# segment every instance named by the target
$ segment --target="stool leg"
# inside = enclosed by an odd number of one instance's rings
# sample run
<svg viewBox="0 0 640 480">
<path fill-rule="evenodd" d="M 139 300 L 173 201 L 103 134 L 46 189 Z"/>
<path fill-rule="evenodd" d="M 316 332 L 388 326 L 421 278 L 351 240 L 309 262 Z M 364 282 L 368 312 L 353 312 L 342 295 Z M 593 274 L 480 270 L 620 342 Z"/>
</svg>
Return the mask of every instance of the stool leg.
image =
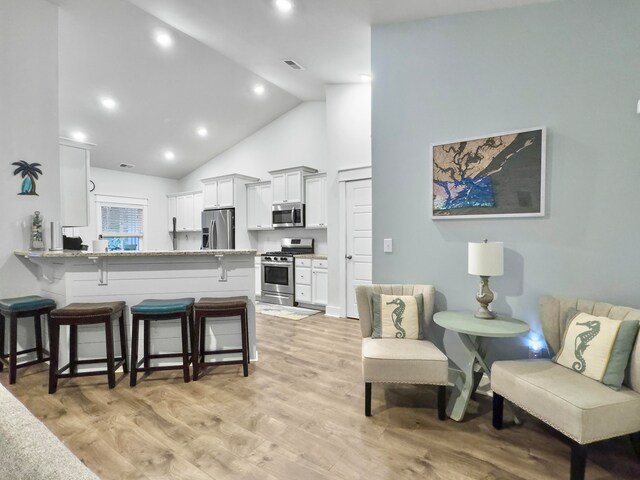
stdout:
<svg viewBox="0 0 640 480">
<path fill-rule="evenodd" d="M 144 369 L 147 370 L 150 368 L 150 361 L 149 357 L 150 353 L 150 321 L 146 319 L 143 319 L 143 328 L 144 334 L 143 332 L 144 337 L 143 339 Z"/>
<path fill-rule="evenodd" d="M 15 384 L 17 375 L 17 313 L 11 313 L 10 318 L 10 351 L 9 368 L 10 384 Z"/>
<path fill-rule="evenodd" d="M 132 314 L 132 333 L 131 356 L 131 363 L 130 382 L 130 386 L 132 387 L 136 386 L 137 380 L 138 349 L 139 335 L 139 320 L 136 314 Z"/>
<path fill-rule="evenodd" d="M 201 317 L 196 313 L 194 321 L 193 336 L 192 350 L 193 372 L 193 380 L 197 381 L 199 377 L 200 351 L 199 352 L 200 340 L 200 333 Z"/>
<path fill-rule="evenodd" d="M 190 381 L 189 364 L 189 356 L 188 339 L 189 341 L 188 324 L 187 326 L 188 318 L 187 314 L 186 312 L 181 315 L 182 344 L 183 370 L 184 382 L 187 383 Z"/>
<path fill-rule="evenodd" d="M 199 345 L 199 355 L 202 357 L 198 360 L 204 363 L 205 359 L 205 343 L 206 317 L 202 317 L 201 319 L 200 317 L 200 328 L 199 332 L 200 336 Z"/>
<path fill-rule="evenodd" d="M 36 345 L 37 361 L 42 362 L 44 357 L 43 356 L 42 334 L 41 319 L 41 315 L 39 314 L 34 316 L 34 326 L 36 341 Z"/>
<path fill-rule="evenodd" d="M 107 371 L 109 388 L 111 389 L 115 387 L 115 380 L 114 357 L 113 327 L 111 318 L 105 321 L 105 336 L 106 344 L 107 366 Z"/>
<path fill-rule="evenodd" d="M 243 373 L 244 377 L 248 377 L 248 357 L 249 357 L 248 353 L 247 330 L 247 319 L 246 310 L 244 310 L 241 315 L 241 326 L 242 346 L 243 368 Z"/>
<path fill-rule="evenodd" d="M 50 357 L 49 380 L 49 394 L 54 394 L 57 390 L 58 379 L 57 375 L 59 351 L 59 332 L 60 328 L 56 321 L 50 319 L 49 327 L 50 339 Z"/>
<path fill-rule="evenodd" d="M 78 329 L 77 325 L 70 325 L 70 345 L 69 343 L 70 351 L 70 372 L 72 375 L 77 373 L 77 367 L 78 355 L 77 351 L 78 341 Z"/>
<path fill-rule="evenodd" d="M 3 360 L 5 355 L 5 317 L 0 312 L 0 372 L 3 372 L 4 364 Z"/>
<path fill-rule="evenodd" d="M 121 354 L 122 359 L 123 357 L 123 371 L 126 375 L 129 372 L 126 347 L 127 347 L 125 327 L 124 310 L 120 313 L 119 322 L 120 346 Z"/>
<path fill-rule="evenodd" d="M 248 354 L 247 362 L 250 364 L 250 345 L 249 336 L 248 317 L 248 313 L 246 308 L 245 308 L 246 328 L 246 338 Z"/>
</svg>

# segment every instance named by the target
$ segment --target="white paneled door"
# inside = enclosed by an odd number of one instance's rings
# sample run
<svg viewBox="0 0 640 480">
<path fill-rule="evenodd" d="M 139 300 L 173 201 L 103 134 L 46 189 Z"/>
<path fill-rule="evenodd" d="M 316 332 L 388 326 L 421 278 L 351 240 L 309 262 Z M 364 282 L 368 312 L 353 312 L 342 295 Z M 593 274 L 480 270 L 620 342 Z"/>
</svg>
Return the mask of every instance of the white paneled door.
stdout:
<svg viewBox="0 0 640 480">
<path fill-rule="evenodd" d="M 372 184 L 370 179 L 346 182 L 346 247 L 346 279 L 347 283 L 346 298 L 346 309 L 347 317 L 358 318 L 358 313 L 355 294 L 356 285 L 371 284 L 372 280 Z"/>
</svg>

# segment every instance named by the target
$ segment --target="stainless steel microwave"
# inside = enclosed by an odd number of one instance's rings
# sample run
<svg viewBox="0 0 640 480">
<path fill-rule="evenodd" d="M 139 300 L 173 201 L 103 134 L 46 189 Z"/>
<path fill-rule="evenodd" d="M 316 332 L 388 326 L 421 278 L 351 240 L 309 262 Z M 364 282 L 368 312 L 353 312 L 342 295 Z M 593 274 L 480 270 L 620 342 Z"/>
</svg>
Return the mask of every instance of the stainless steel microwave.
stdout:
<svg viewBox="0 0 640 480">
<path fill-rule="evenodd" d="M 282 204 L 274 204 L 272 207 L 272 223 L 274 228 L 280 228 L 303 227 L 305 226 L 305 205 L 302 203 L 286 203 Z"/>
</svg>

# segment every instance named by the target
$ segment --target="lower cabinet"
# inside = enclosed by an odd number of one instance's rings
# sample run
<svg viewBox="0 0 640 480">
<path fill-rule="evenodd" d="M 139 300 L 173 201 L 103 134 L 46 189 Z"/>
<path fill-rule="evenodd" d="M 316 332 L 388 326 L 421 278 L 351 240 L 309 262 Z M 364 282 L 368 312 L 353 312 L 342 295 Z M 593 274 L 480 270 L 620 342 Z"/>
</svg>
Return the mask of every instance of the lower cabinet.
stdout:
<svg viewBox="0 0 640 480">
<path fill-rule="evenodd" d="M 327 260 L 313 259 L 300 259 L 296 258 L 295 277 L 295 296 L 297 302 L 308 304 L 326 306 L 328 302 L 328 279 Z"/>
</svg>

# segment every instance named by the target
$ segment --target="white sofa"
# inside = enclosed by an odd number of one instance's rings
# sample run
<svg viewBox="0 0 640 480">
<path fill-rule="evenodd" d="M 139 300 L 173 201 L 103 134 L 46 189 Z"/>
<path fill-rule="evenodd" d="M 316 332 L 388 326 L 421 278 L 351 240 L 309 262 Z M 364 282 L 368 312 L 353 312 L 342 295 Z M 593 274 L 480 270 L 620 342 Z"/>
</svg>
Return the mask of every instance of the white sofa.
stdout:
<svg viewBox="0 0 640 480">
<path fill-rule="evenodd" d="M 640 341 L 637 337 L 631 356 L 622 390 L 616 391 L 598 382 L 553 362 L 549 359 L 502 361 L 495 362 L 492 367 L 491 386 L 494 393 L 493 426 L 498 429 L 502 428 L 503 397 L 510 401 L 572 439 L 570 480 L 583 480 L 587 451 L 585 445 L 595 442 L 640 431 Z M 568 310 L 572 308 L 594 315 L 620 320 L 640 320 L 640 310 L 582 299 L 554 296 L 543 296 L 539 303 L 541 324 L 551 357 L 558 352 L 562 341 L 563 320 Z"/>
<path fill-rule="evenodd" d="M 5 480 L 98 480 L 97 476 L 92 472 L 23 405 L 0 383 L 0 479 Z"/>
</svg>

